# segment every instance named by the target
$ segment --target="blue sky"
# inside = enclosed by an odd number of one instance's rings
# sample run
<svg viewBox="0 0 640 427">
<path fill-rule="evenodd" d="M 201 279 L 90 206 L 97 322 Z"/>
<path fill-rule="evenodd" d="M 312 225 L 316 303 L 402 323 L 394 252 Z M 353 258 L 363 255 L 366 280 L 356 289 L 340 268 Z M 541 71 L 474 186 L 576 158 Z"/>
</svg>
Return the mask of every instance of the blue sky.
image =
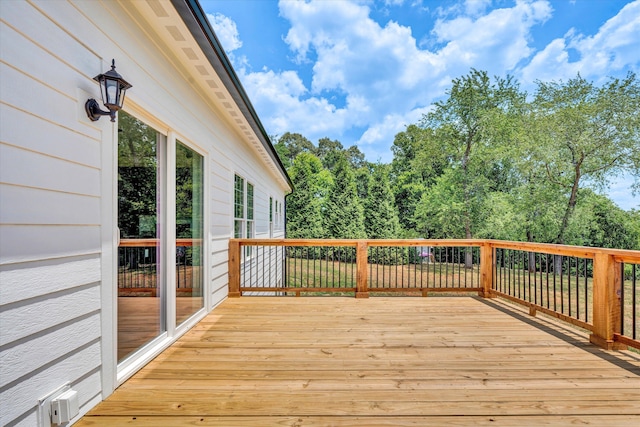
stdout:
<svg viewBox="0 0 640 427">
<path fill-rule="evenodd" d="M 370 161 L 390 162 L 392 158 L 390 147 L 396 134 L 410 124 L 417 123 L 433 102 L 442 98 L 452 79 L 467 74 L 471 68 L 486 70 L 491 75 L 516 77 L 525 91 L 533 92 L 536 80 L 565 81 L 579 74 L 598 84 L 610 77 L 623 77 L 628 71 L 640 72 L 640 0 L 370 0 L 354 1 L 338 0 L 286 1 L 264 0 L 200 0 L 268 133 L 279 136 L 288 131 L 300 133 L 315 143 L 323 136 L 339 140 L 344 146 L 357 145 Z M 631 196 L 632 177 L 613 178 L 609 194 L 623 209 L 640 208 L 640 197 Z"/>
</svg>

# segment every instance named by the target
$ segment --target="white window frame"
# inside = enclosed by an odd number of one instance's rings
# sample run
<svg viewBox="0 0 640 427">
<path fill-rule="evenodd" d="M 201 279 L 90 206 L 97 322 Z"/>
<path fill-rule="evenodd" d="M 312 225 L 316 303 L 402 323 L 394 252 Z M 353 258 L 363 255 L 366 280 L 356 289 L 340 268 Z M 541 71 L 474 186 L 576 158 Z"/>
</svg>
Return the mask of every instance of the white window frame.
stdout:
<svg viewBox="0 0 640 427">
<path fill-rule="evenodd" d="M 270 195 L 269 200 L 269 237 L 273 239 L 274 225 L 273 221 L 274 213 L 274 197 Z"/>
<path fill-rule="evenodd" d="M 233 198 L 233 226 L 232 237 L 237 238 L 255 238 L 255 185 L 247 180 L 241 174 L 234 174 Z M 237 195 L 238 191 L 238 180 L 242 180 L 242 198 L 240 208 L 241 212 L 241 216 L 239 216 Z M 251 257 L 251 247 L 247 246 L 245 249 L 245 259 Z"/>
<path fill-rule="evenodd" d="M 275 220 L 275 230 L 277 231 L 281 231 L 283 227 L 283 212 L 284 214 L 283 204 L 281 200 L 275 199 L 275 208 L 274 212 Z"/>
</svg>

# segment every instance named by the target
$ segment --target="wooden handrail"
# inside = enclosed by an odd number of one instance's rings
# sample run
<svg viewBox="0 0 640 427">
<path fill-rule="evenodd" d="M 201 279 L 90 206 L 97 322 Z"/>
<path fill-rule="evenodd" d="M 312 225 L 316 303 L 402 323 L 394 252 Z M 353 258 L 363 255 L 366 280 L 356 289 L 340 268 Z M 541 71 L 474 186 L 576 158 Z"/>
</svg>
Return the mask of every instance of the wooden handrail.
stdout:
<svg viewBox="0 0 640 427">
<path fill-rule="evenodd" d="M 380 246 L 403 246 L 407 247 L 426 246 L 439 247 L 443 246 L 456 247 L 479 247 L 487 245 L 497 248 L 520 250 L 547 253 L 556 255 L 575 256 L 593 259 L 596 253 L 605 253 L 613 255 L 617 258 L 627 258 L 631 262 L 640 262 L 640 251 L 606 248 L 601 248 L 545 243 L 508 241 L 489 239 L 282 239 L 277 239 L 232 239 L 242 245 L 271 246 L 316 246 L 320 247 L 333 246 L 356 247 L 359 241 L 366 241 L 369 247 Z"/>
<path fill-rule="evenodd" d="M 471 239 L 445 239 L 439 240 L 417 239 L 318 239 L 231 239 L 243 246 L 251 245 L 262 246 L 288 246 L 297 247 L 304 246 L 325 247 L 329 246 L 352 247 L 357 247 L 358 242 L 366 242 L 368 247 L 397 246 L 419 247 L 422 246 L 454 246 L 458 247 L 469 246 L 481 247 L 487 240 Z"/>
<path fill-rule="evenodd" d="M 441 240 L 421 239 L 377 239 L 373 240 L 361 239 L 229 239 L 229 297 L 238 297 L 242 295 L 240 270 L 242 262 L 242 246 L 330 247 L 351 247 L 356 249 L 356 278 L 355 297 L 360 298 L 367 298 L 370 292 L 368 274 L 368 248 L 374 247 L 480 247 L 480 287 L 466 290 L 477 290 L 482 297 L 502 296 L 519 303 L 529 306 L 531 314 L 540 311 L 568 322 L 591 330 L 590 342 L 608 349 L 622 348 L 627 344 L 640 348 L 640 342 L 619 334 L 621 322 L 620 314 L 621 302 L 619 297 L 623 279 L 621 275 L 620 263 L 640 264 L 640 251 L 600 248 L 527 242 L 504 241 L 488 239 L 445 239 Z M 589 259 L 593 260 L 593 310 L 592 323 L 570 317 L 565 314 L 498 292 L 494 283 L 496 271 L 496 249 L 503 249 Z M 343 291 L 346 289 L 335 288 L 327 291 Z M 423 290 L 424 295 L 432 289 Z"/>
<path fill-rule="evenodd" d="M 640 264 L 640 251 L 636 251 L 638 252 L 634 254 L 621 254 L 617 255 L 616 252 L 612 253 L 614 260 L 617 263 L 623 263 Z"/>
</svg>

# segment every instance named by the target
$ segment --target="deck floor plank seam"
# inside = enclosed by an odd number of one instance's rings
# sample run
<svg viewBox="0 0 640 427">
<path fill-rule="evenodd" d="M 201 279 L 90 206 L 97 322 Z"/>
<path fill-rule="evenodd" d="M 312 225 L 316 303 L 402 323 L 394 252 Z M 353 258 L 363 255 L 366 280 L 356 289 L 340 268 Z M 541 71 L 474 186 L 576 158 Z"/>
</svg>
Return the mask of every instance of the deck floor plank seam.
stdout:
<svg viewBox="0 0 640 427">
<path fill-rule="evenodd" d="M 498 301 L 487 302 L 475 297 L 436 298 L 382 297 L 359 300 L 351 298 L 248 297 L 227 300 L 78 422 L 79 427 L 126 425 L 168 427 L 173 426 L 398 426 L 571 425 L 583 423 L 621 427 L 640 425 L 640 354 L 629 352 L 607 352 L 591 346 L 585 333 L 544 317 L 531 318 L 521 310 Z"/>
</svg>

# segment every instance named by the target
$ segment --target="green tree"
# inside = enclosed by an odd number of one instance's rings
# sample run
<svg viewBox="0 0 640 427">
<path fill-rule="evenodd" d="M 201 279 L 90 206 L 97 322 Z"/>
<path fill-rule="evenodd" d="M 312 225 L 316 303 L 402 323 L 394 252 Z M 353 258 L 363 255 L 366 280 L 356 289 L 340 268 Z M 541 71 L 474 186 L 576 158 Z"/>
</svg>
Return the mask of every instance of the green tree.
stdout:
<svg viewBox="0 0 640 427">
<path fill-rule="evenodd" d="M 627 212 L 629 220 L 628 225 L 632 232 L 636 236 L 636 240 L 633 247 L 629 249 L 640 250 L 640 210 L 633 209 Z"/>
<path fill-rule="evenodd" d="M 564 243 L 568 240 L 566 234 L 578 201 L 580 189 L 587 185 L 597 189 L 605 188 L 611 177 L 626 171 L 638 176 L 640 172 L 640 143 L 640 87 L 635 75 L 630 73 L 625 79 L 613 79 L 599 87 L 579 76 L 566 82 L 539 82 L 533 103 L 533 125 L 528 137 L 536 161 L 544 165 L 546 172 L 546 179 L 562 189 L 565 200 L 565 207 L 554 243 Z"/>
<path fill-rule="evenodd" d="M 524 239 L 526 225 L 522 213 L 516 209 L 516 204 L 513 200 L 513 194 L 504 192 L 493 192 L 487 195 L 485 203 L 482 209 L 485 214 L 482 222 L 479 226 L 475 237 L 482 238 L 512 241 L 520 241 Z"/>
<path fill-rule="evenodd" d="M 356 144 L 349 147 L 346 151 L 347 157 L 349 161 L 354 168 L 360 168 L 366 165 L 365 155 L 359 149 Z"/>
<path fill-rule="evenodd" d="M 449 168 L 440 176 L 436 179 L 435 184 L 428 188 L 422 196 L 415 212 L 415 220 L 418 230 L 422 236 L 429 238 L 464 238 L 466 234 L 466 220 L 474 217 L 474 223 L 480 224 L 484 205 L 480 203 L 474 203 L 468 204 L 464 199 L 465 193 L 460 190 L 463 185 L 464 176 L 457 169 Z M 474 185 L 486 185 L 486 180 L 475 179 Z M 485 195 L 487 189 L 478 190 Z"/>
<path fill-rule="evenodd" d="M 316 154 L 316 148 L 310 140 L 298 133 L 285 132 L 278 140 L 274 147 L 276 150 L 285 167 L 288 168 L 292 165 L 295 158 L 301 153 L 306 152 Z"/>
<path fill-rule="evenodd" d="M 379 164 L 374 166 L 373 172 L 370 176 L 367 197 L 364 204 L 364 223 L 367 237 L 371 239 L 390 239 L 399 237 L 399 222 L 392 192 L 390 188 L 387 167 L 386 165 Z"/>
<path fill-rule="evenodd" d="M 639 231 L 634 226 L 632 213 L 624 211 L 613 203 L 608 197 L 596 193 L 589 189 L 581 189 L 579 196 L 579 201 L 567 228 L 566 235 L 568 244 L 596 247 L 628 249 L 638 249 Z"/>
<path fill-rule="evenodd" d="M 323 218 L 325 237 L 330 238 L 365 238 L 366 234 L 364 226 L 364 217 L 363 208 L 357 193 L 356 184 L 352 168 L 344 152 L 338 152 L 333 172 L 333 182 L 329 189 L 324 205 Z"/>
<path fill-rule="evenodd" d="M 561 187 L 547 179 L 547 173 L 543 164 L 532 155 L 535 148 L 530 147 L 526 140 L 527 136 L 521 139 L 520 135 L 527 135 L 531 130 L 527 123 L 527 114 L 525 113 L 508 152 L 514 161 L 515 171 L 514 184 L 508 187 L 510 201 L 514 212 L 521 220 L 519 237 L 513 240 L 525 240 L 531 242 L 539 242 L 550 243 L 554 241 L 557 235 L 562 214 L 562 203 L 563 195 Z"/>
<path fill-rule="evenodd" d="M 324 167 L 332 171 L 341 153 L 345 153 L 344 147 L 340 142 L 336 140 L 332 140 L 328 138 L 321 138 L 318 142 L 317 154 L 321 161 Z"/>
<path fill-rule="evenodd" d="M 323 201 L 327 187 L 330 181 L 330 177 L 322 167 L 320 160 L 314 155 L 307 152 L 302 152 L 294 159 L 292 167 L 288 171 L 296 190 L 288 197 L 286 214 L 287 224 L 287 236 L 293 238 L 322 238 L 326 235 L 323 228 L 322 207 Z"/>
<path fill-rule="evenodd" d="M 154 129 L 121 110 L 118 121 L 118 225 L 122 237 L 156 237 L 157 207 L 156 193 L 157 171 L 157 133 Z"/>
<path fill-rule="evenodd" d="M 424 202 L 436 211 L 430 212 L 425 210 L 427 206 L 421 207 L 419 215 L 423 224 L 432 223 L 434 217 L 449 223 L 448 230 L 454 234 L 447 236 L 473 238 L 482 218 L 482 208 L 490 191 L 496 187 L 489 181 L 493 171 L 500 159 L 499 144 L 506 126 L 518 112 L 518 108 L 524 97 L 515 81 L 510 76 L 505 79 L 495 77 L 493 83 L 485 71 L 472 70 L 468 75 L 454 80 L 446 100 L 435 103 L 433 111 L 423 117 L 422 125 L 434 130 L 437 146 L 445 153 L 450 167 L 436 182 L 435 188 L 431 188 L 423 197 Z M 445 207 L 434 205 L 436 200 L 445 203 Z M 451 223 L 451 217 L 457 218 L 456 224 Z M 470 256 L 466 265 L 471 264 Z"/>
<path fill-rule="evenodd" d="M 390 171 L 391 186 L 394 196 L 396 208 L 401 226 L 406 236 L 415 237 L 420 236 L 415 219 L 415 211 L 423 194 L 429 186 L 433 184 L 436 177 L 442 174 L 445 166 L 444 151 L 436 149 L 433 129 L 424 129 L 414 125 L 409 125 L 405 131 L 396 134 L 391 149 L 394 155 Z"/>
<path fill-rule="evenodd" d="M 357 194 L 363 204 L 366 199 L 369 192 L 370 177 L 373 172 L 375 165 L 368 162 L 364 162 L 362 166 L 358 168 L 354 168 L 353 170 L 356 183 Z"/>
</svg>

